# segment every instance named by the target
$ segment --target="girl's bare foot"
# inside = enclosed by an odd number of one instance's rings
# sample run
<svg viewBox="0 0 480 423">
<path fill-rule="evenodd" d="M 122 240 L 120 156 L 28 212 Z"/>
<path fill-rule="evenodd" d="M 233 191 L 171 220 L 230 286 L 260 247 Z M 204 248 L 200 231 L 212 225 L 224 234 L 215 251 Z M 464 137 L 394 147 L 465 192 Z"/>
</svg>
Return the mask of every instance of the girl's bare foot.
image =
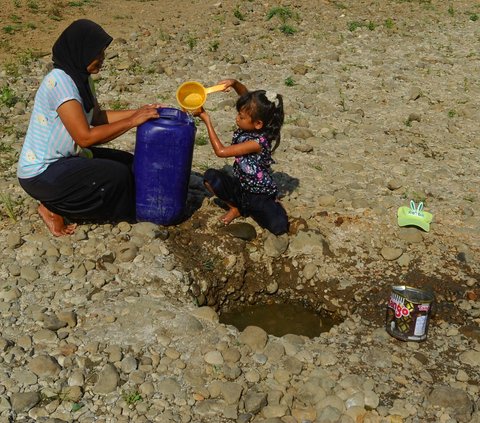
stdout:
<svg viewBox="0 0 480 423">
<path fill-rule="evenodd" d="M 238 217 L 242 216 L 241 215 L 238 208 L 234 207 L 230 207 L 229 211 L 218 219 L 226 225 L 232 222 L 232 221 Z"/>
<path fill-rule="evenodd" d="M 45 223 L 47 227 L 54 236 L 58 236 L 69 235 L 74 233 L 77 225 L 73 224 L 65 225 L 63 217 L 57 214 L 52 212 L 46 208 L 43 204 L 40 204 L 38 208 L 38 212 L 42 218 Z"/>
</svg>

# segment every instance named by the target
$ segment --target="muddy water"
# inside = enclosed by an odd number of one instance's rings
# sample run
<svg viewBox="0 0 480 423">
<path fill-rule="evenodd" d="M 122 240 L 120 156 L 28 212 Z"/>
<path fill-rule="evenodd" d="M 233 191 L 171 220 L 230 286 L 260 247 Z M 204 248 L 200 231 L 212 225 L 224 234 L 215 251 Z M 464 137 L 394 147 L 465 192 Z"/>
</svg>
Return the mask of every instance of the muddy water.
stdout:
<svg viewBox="0 0 480 423">
<path fill-rule="evenodd" d="M 271 335 L 280 336 L 291 334 L 303 335 L 312 338 L 318 336 L 320 333 L 329 331 L 334 324 L 333 320 L 316 312 L 297 304 L 258 304 L 250 306 L 244 306 L 224 312 L 220 313 L 220 322 L 226 324 L 232 325 L 241 331 L 248 326 L 259 326 Z"/>
</svg>

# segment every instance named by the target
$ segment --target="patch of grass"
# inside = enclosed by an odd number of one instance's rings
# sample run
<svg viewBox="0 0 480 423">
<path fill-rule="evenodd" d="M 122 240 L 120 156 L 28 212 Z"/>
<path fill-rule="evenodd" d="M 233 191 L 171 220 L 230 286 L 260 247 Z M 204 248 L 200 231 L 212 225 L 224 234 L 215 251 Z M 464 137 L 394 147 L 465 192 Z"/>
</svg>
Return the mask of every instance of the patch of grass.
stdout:
<svg viewBox="0 0 480 423">
<path fill-rule="evenodd" d="M 245 17 L 241 11 L 240 10 L 238 5 L 234 10 L 233 15 L 234 13 L 234 17 L 241 21 L 244 21 L 245 19 Z"/>
<path fill-rule="evenodd" d="M 286 22 L 288 19 L 293 18 L 293 13 L 288 7 L 284 7 L 278 6 L 272 8 L 267 12 L 267 16 L 266 19 L 269 20 L 276 16 L 277 17 L 282 21 L 280 22 Z"/>
<path fill-rule="evenodd" d="M 113 110 L 121 110 L 125 109 L 128 105 L 128 103 L 122 100 L 118 99 L 116 99 L 110 103 L 110 109 Z"/>
<path fill-rule="evenodd" d="M 344 4 L 337 1 L 333 1 L 333 3 L 338 9 L 345 10 L 349 8 Z"/>
<path fill-rule="evenodd" d="M 200 170 L 204 172 L 208 169 L 212 167 L 212 165 L 208 162 L 202 162 L 197 165 Z"/>
<path fill-rule="evenodd" d="M 469 17 L 470 20 L 474 22 L 478 20 L 479 18 L 478 14 L 476 13 L 471 13 Z"/>
<path fill-rule="evenodd" d="M 312 168 L 316 170 L 321 172 L 322 170 L 323 172 L 323 167 L 320 165 L 311 165 Z"/>
<path fill-rule="evenodd" d="M 449 15 L 453 17 L 455 15 L 455 11 L 452 5 L 450 5 L 447 11 Z"/>
<path fill-rule="evenodd" d="M 457 112 L 455 110 L 451 109 L 450 109 L 447 114 L 449 118 L 453 118 L 457 116 Z"/>
<path fill-rule="evenodd" d="M 283 34 L 288 35 L 292 35 L 298 31 L 288 22 L 292 19 L 297 21 L 300 19 L 298 14 L 293 12 L 290 8 L 286 7 L 277 6 L 270 9 L 267 13 L 266 20 L 270 20 L 275 17 L 280 20 L 281 25 L 280 25 L 279 29 Z"/>
<path fill-rule="evenodd" d="M 202 266 L 204 270 L 211 272 L 212 271 L 215 269 L 216 260 L 211 258 L 208 258 L 202 262 Z"/>
<path fill-rule="evenodd" d="M 198 41 L 196 37 L 192 35 L 188 35 L 187 40 L 187 44 L 190 50 L 194 50 L 192 49 L 197 45 Z"/>
<path fill-rule="evenodd" d="M 425 208 L 426 204 L 426 199 L 427 199 L 425 194 L 414 191 L 410 191 L 406 190 L 401 197 L 407 200 L 412 200 L 416 203 L 423 202 Z"/>
<path fill-rule="evenodd" d="M 218 50 L 219 46 L 219 41 L 212 41 L 211 43 L 210 41 L 209 47 L 209 51 L 214 52 L 216 52 Z"/>
<path fill-rule="evenodd" d="M 347 24 L 348 30 L 352 32 L 359 28 L 363 26 L 362 22 L 356 21 L 352 21 Z"/>
<path fill-rule="evenodd" d="M 16 205 L 17 205 L 12 199 L 10 195 L 10 194 L 1 193 L 0 196 L 0 203 L 2 206 L 4 210 L 7 215 L 14 223 L 17 222 L 17 216 L 15 210 Z"/>
<path fill-rule="evenodd" d="M 62 10 L 65 6 L 59 1 L 54 1 L 53 3 L 47 12 L 48 17 L 53 20 L 60 21 L 62 18 Z"/>
<path fill-rule="evenodd" d="M 389 29 L 393 29 L 395 26 L 394 20 L 390 18 L 388 18 L 386 19 L 384 24 L 385 28 Z"/>
<path fill-rule="evenodd" d="M 74 7 L 82 7 L 92 2 L 90 1 L 92 0 L 79 0 L 77 1 L 71 1 L 67 3 L 67 6 Z"/>
<path fill-rule="evenodd" d="M 358 29 L 364 27 L 370 30 L 371 31 L 375 30 L 376 26 L 377 26 L 374 22 L 368 21 L 369 22 L 363 21 L 352 21 L 347 24 L 347 29 L 348 27 L 349 31 L 353 32 Z"/>
<path fill-rule="evenodd" d="M 21 53 L 19 53 L 18 58 L 19 63 L 25 66 L 27 66 L 32 63 L 35 59 L 36 58 L 35 53 L 31 50 L 29 49 Z"/>
<path fill-rule="evenodd" d="M 11 15 L 10 16 L 10 20 L 15 23 L 19 24 L 22 21 L 20 16 L 13 14 Z"/>
<path fill-rule="evenodd" d="M 295 85 L 296 85 L 296 84 L 293 78 L 291 77 L 287 77 L 284 82 L 285 85 L 289 87 L 291 87 Z"/>
<path fill-rule="evenodd" d="M 285 34 L 286 35 L 292 35 L 296 33 L 297 31 L 295 28 L 288 24 L 282 24 L 279 28 L 281 32 Z"/>
<path fill-rule="evenodd" d="M 129 406 L 133 407 L 139 402 L 143 400 L 143 399 L 140 393 L 136 390 L 131 390 L 133 391 L 125 392 L 127 391 L 122 391 L 122 398 Z"/>
<path fill-rule="evenodd" d="M 13 90 L 8 86 L 3 86 L 5 87 L 0 88 L 0 104 L 2 104 L 8 107 L 12 107 L 17 103 L 18 99 Z"/>
<path fill-rule="evenodd" d="M 28 0 L 27 3 L 27 7 L 32 11 L 37 11 L 39 10 L 39 6 L 37 1 L 35 0 Z"/>
<path fill-rule="evenodd" d="M 145 68 L 137 62 L 135 62 L 127 69 L 132 73 L 137 75 L 144 74 L 145 72 Z"/>
<path fill-rule="evenodd" d="M 7 25 L 2 28 L 2 29 L 4 33 L 11 35 L 15 33 L 16 31 L 20 30 L 20 26 L 18 25 Z"/>
<path fill-rule="evenodd" d="M 7 75 L 11 77 L 15 77 L 16 78 L 20 76 L 20 73 L 18 64 L 13 62 L 8 62 L 4 64 L 4 69 Z"/>
<path fill-rule="evenodd" d="M 207 145 L 208 143 L 208 137 L 204 134 L 199 134 L 195 139 L 195 145 L 200 146 Z"/>
</svg>

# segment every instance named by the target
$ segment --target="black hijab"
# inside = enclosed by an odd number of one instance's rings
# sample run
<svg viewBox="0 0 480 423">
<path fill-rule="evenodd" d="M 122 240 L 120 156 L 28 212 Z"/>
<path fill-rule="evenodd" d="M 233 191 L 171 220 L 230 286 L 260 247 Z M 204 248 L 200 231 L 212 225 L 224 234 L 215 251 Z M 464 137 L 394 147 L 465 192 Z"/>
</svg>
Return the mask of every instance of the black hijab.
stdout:
<svg viewBox="0 0 480 423">
<path fill-rule="evenodd" d="M 54 44 L 52 50 L 52 58 L 55 68 L 65 71 L 74 81 L 80 93 L 85 111 L 89 112 L 94 105 L 94 98 L 89 83 L 89 74 L 86 68 L 112 41 L 112 37 L 105 32 L 102 27 L 92 21 L 85 19 L 76 20 L 66 28 Z"/>
</svg>

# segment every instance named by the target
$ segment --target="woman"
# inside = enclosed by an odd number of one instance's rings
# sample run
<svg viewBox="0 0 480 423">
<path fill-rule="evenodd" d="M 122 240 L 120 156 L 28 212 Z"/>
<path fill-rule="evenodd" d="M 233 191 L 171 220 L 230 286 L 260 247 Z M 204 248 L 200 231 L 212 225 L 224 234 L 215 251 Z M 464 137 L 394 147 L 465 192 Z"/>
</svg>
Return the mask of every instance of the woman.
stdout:
<svg viewBox="0 0 480 423">
<path fill-rule="evenodd" d="M 108 142 L 150 119 L 158 117 L 157 108 L 161 105 L 147 105 L 137 110 L 113 111 L 104 111 L 100 109 L 92 89 L 91 74 L 99 73 L 105 57 L 105 50 L 113 39 L 98 24 L 82 18 L 69 25 L 56 41 L 52 49 L 54 68 L 43 80 L 37 92 L 31 117 L 24 144 L 20 155 L 17 174 L 21 186 L 27 193 L 40 202 L 38 211 L 51 233 L 56 236 L 73 234 L 77 224 L 66 224 L 64 219 L 98 221 L 133 220 L 135 216 L 135 191 L 132 171 L 133 155 L 124 151 L 93 147 Z"/>
</svg>

